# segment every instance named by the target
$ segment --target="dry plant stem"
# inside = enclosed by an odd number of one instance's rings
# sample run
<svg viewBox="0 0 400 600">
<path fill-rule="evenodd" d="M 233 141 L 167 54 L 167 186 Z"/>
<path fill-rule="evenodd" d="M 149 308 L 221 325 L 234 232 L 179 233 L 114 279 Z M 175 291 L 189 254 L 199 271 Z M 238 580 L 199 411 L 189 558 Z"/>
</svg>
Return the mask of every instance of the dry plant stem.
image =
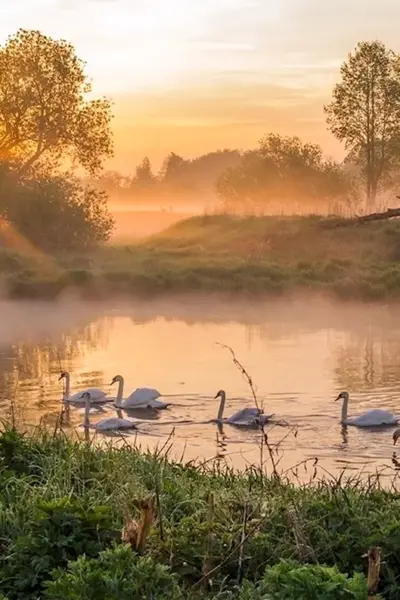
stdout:
<svg viewBox="0 0 400 600">
<path fill-rule="evenodd" d="M 167 448 L 165 455 L 166 457 L 171 449 L 171 445 L 168 446 L 168 445 L 173 437 L 175 432 L 175 428 L 174 426 L 163 445 L 159 448 L 157 447 L 155 451 L 155 458 L 159 458 L 162 454 L 166 447 Z"/>
<path fill-rule="evenodd" d="M 369 549 L 367 554 L 368 558 L 368 577 L 367 581 L 368 589 L 368 600 L 376 600 L 380 574 L 381 560 L 381 548 L 376 546 Z"/>
<path fill-rule="evenodd" d="M 293 506 L 288 508 L 286 512 L 289 521 L 291 525 L 299 558 L 303 563 L 311 558 L 314 562 L 318 562 L 312 547 L 308 542 L 304 529 L 301 523 L 299 512 L 293 503 Z"/>
<path fill-rule="evenodd" d="M 162 507 L 160 499 L 160 492 L 162 473 L 162 465 L 156 475 L 155 484 L 156 497 L 157 507 L 157 511 L 159 527 L 160 538 L 163 542 L 164 540 L 163 517 Z"/>
<path fill-rule="evenodd" d="M 147 537 L 151 526 L 153 524 L 155 517 L 155 505 L 156 503 L 154 495 L 149 500 L 145 500 L 141 502 L 141 516 L 139 526 L 138 536 L 137 541 L 137 551 L 139 554 L 143 554 Z"/>
<path fill-rule="evenodd" d="M 16 423 L 15 404 L 15 400 L 19 383 L 19 373 L 17 373 L 17 377 L 14 390 L 13 396 L 11 400 L 10 410 L 11 414 L 11 418 L 12 428 L 15 429 L 16 427 Z"/>
<path fill-rule="evenodd" d="M 206 553 L 204 557 L 202 568 L 203 580 L 203 585 L 207 588 L 210 584 L 208 574 L 211 570 L 212 556 L 213 532 L 213 526 L 215 514 L 215 500 L 214 493 L 210 492 L 209 496 L 208 507 L 208 527 L 206 549 Z"/>
<path fill-rule="evenodd" d="M 132 549 L 136 551 L 138 536 L 139 529 L 139 525 L 135 519 L 131 519 L 126 517 L 124 521 L 124 525 L 121 533 L 121 537 L 122 541 L 129 544 Z"/>
<path fill-rule="evenodd" d="M 236 552 L 240 551 L 240 549 L 245 543 L 255 532 L 260 526 L 267 517 L 263 515 L 255 524 L 241 540 L 225 558 L 209 572 L 202 576 L 202 578 L 192 586 L 194 588 L 202 584 L 205 579 L 209 580 L 210 576 L 219 571 L 230 559 Z"/>
<path fill-rule="evenodd" d="M 234 364 L 239 370 L 246 381 L 250 389 L 257 409 L 261 411 L 258 401 L 256 391 L 253 382 L 252 378 L 246 369 L 239 360 L 238 360 L 234 351 L 230 346 L 217 342 L 217 344 L 226 349 L 231 353 L 232 359 Z M 264 442 L 268 446 L 268 437 L 265 432 L 264 428 L 264 424 L 261 423 L 260 426 L 260 470 L 261 474 L 263 473 L 264 457 Z M 276 470 L 273 460 L 272 453 L 270 448 L 268 448 L 269 455 L 272 461 L 274 474 Z"/>
<path fill-rule="evenodd" d="M 254 385 L 251 377 L 245 368 L 240 362 L 237 358 L 235 353 L 233 349 L 228 345 L 217 342 L 217 344 L 226 349 L 231 353 L 233 362 L 242 374 L 248 384 L 250 389 L 257 408 L 260 410 Z"/>
<path fill-rule="evenodd" d="M 244 552 L 244 541 L 246 534 L 246 527 L 248 515 L 248 502 L 246 501 L 243 512 L 242 532 L 241 535 L 241 544 L 239 552 L 238 567 L 237 580 L 238 584 L 240 584 L 242 577 L 243 556 Z"/>
</svg>

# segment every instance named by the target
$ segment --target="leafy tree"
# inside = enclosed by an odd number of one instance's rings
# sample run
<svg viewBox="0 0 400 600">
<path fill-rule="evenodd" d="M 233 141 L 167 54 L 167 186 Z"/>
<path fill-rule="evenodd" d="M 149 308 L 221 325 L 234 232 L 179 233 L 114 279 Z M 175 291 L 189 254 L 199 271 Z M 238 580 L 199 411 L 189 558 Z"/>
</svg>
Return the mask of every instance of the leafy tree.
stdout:
<svg viewBox="0 0 400 600">
<path fill-rule="evenodd" d="M 104 243 L 110 235 L 114 223 L 108 212 L 105 193 L 83 185 L 69 173 L 61 175 L 61 167 L 80 165 L 92 176 L 100 170 L 104 159 L 112 154 L 112 144 L 110 124 L 111 116 L 110 104 L 106 99 L 88 100 L 87 95 L 92 88 L 84 72 L 84 64 L 77 56 L 72 45 L 63 40 L 54 40 L 38 31 L 27 31 L 21 29 L 0 48 L 0 215 L 7 224 L 44 250 L 89 248 Z"/>
<path fill-rule="evenodd" d="M 297 137 L 285 137 L 273 134 L 268 134 L 260 141 L 259 148 L 245 153 L 237 166 L 226 170 L 217 183 L 217 193 L 224 201 L 264 206 L 274 200 L 285 201 L 317 201 L 321 204 L 330 202 L 338 198 L 342 198 L 353 194 L 352 184 L 350 178 L 338 164 L 330 160 L 324 159 L 321 148 L 317 144 L 304 143 Z"/>
<path fill-rule="evenodd" d="M 33 167 L 57 167 L 66 159 L 79 164 L 92 173 L 99 169 L 104 158 L 112 154 L 110 127 L 111 114 L 109 100 L 103 99 L 86 100 L 86 96 L 91 90 L 91 86 L 84 72 L 84 63 L 77 57 L 73 45 L 63 40 L 54 40 L 38 31 L 20 29 L 0 50 L 0 158 L 11 160 L 20 175 L 25 174 Z"/>
<path fill-rule="evenodd" d="M 142 161 L 136 168 L 135 176 L 133 180 L 134 185 L 146 186 L 155 182 L 155 178 L 152 171 L 151 163 L 147 155 Z"/>
<path fill-rule="evenodd" d="M 177 180 L 182 173 L 183 169 L 188 162 L 180 156 L 172 152 L 164 159 L 160 172 L 160 177 L 162 181 L 167 183 L 172 182 Z"/>
<path fill-rule="evenodd" d="M 350 154 L 349 158 L 361 166 L 366 184 L 367 203 L 370 208 L 374 206 L 379 186 L 390 173 L 394 165 L 400 157 L 399 144 L 400 94 L 400 57 L 390 50 L 381 41 L 359 42 L 353 54 L 349 54 L 347 61 L 341 66 L 341 80 L 334 88 L 332 102 L 325 107 L 328 127 L 339 140 L 344 142 Z"/>
</svg>

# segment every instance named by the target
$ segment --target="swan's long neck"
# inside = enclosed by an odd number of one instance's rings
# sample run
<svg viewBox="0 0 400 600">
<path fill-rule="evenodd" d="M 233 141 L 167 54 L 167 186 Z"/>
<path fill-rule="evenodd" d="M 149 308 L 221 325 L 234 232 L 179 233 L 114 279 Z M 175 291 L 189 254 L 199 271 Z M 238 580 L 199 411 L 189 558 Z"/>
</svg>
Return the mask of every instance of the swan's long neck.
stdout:
<svg viewBox="0 0 400 600">
<path fill-rule="evenodd" d="M 217 421 L 222 421 L 223 417 L 224 410 L 226 398 L 226 394 L 223 390 L 223 392 L 221 392 L 221 399 L 220 403 L 217 417 Z"/>
<path fill-rule="evenodd" d="M 121 406 L 123 397 L 124 381 L 124 377 L 123 379 L 122 375 L 118 381 L 118 388 L 116 402 L 116 406 L 119 407 Z"/>
<path fill-rule="evenodd" d="M 85 403 L 84 423 L 84 427 L 87 428 L 91 427 L 90 426 L 90 420 L 89 416 L 90 412 L 90 401 L 88 398 Z"/>
<path fill-rule="evenodd" d="M 64 400 L 67 402 L 70 396 L 70 375 L 69 373 L 65 373 L 65 391 Z"/>
<path fill-rule="evenodd" d="M 341 417 L 341 421 L 344 425 L 347 421 L 348 411 L 348 404 L 349 398 L 347 397 L 346 396 L 343 400 Z"/>
</svg>

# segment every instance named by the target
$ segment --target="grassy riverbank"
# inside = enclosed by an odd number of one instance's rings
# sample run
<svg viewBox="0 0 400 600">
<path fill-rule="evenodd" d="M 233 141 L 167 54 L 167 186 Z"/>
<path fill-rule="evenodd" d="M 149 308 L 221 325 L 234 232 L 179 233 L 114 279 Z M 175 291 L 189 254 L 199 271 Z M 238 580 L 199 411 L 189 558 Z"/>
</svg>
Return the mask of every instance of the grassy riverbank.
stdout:
<svg viewBox="0 0 400 600">
<path fill-rule="evenodd" d="M 305 487 L 296 487 L 278 478 L 261 477 L 255 469 L 240 475 L 221 469 L 172 464 L 160 455 L 140 452 L 126 446 L 121 449 L 101 448 L 69 440 L 63 434 L 49 435 L 39 431 L 28 437 L 7 428 L 0 436 L 0 591 L 8 600 L 42 598 L 70 600 L 169 600 L 205 598 L 217 600 L 336 600 L 340 598 L 366 599 L 366 560 L 363 556 L 370 546 L 381 545 L 383 558 L 380 593 L 384 599 L 400 598 L 400 495 L 380 488 L 378 483 L 315 482 Z M 154 519 L 144 510 L 150 522 L 141 557 L 121 540 L 121 531 L 128 518 L 139 520 L 141 503 L 151 498 L 155 501 Z"/>
<path fill-rule="evenodd" d="M 0 278 L 3 292 L 13 297 L 55 297 L 70 288 L 78 288 L 81 294 L 94 297 L 102 297 L 114 293 L 145 293 L 207 291 L 277 293 L 298 290 L 316 290 L 347 298 L 377 299 L 400 296 L 400 224 L 397 220 L 329 228 L 322 217 L 256 217 L 244 218 L 222 215 L 190 218 L 173 226 L 162 233 L 134 245 L 109 247 L 90 255 L 80 256 L 60 256 L 55 259 L 37 252 L 22 255 L 8 249 L 0 250 Z"/>
</svg>

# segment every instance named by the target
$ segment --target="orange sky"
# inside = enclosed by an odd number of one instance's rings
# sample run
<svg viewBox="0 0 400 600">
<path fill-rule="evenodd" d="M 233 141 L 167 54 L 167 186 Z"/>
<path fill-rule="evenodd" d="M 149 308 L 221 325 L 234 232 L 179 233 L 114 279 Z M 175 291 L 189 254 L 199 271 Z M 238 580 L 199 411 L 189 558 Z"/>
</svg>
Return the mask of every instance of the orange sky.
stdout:
<svg viewBox="0 0 400 600">
<path fill-rule="evenodd" d="M 249 148 L 265 133 L 270 131 L 286 134 L 294 134 L 322 144 L 327 152 L 337 157 L 341 156 L 341 148 L 326 130 L 322 108 L 337 77 L 340 64 L 358 40 L 379 38 L 395 50 L 400 51 L 398 24 L 400 20 L 400 0 L 273 0 L 13 0 L 0 2 L 0 41 L 21 27 L 38 29 L 56 38 L 63 37 L 74 44 L 80 57 L 87 61 L 87 72 L 93 78 L 96 93 L 108 95 L 114 99 L 116 156 L 110 166 L 129 173 L 146 153 L 157 167 L 167 152 L 173 151 L 188 157 L 218 148 Z"/>
</svg>

